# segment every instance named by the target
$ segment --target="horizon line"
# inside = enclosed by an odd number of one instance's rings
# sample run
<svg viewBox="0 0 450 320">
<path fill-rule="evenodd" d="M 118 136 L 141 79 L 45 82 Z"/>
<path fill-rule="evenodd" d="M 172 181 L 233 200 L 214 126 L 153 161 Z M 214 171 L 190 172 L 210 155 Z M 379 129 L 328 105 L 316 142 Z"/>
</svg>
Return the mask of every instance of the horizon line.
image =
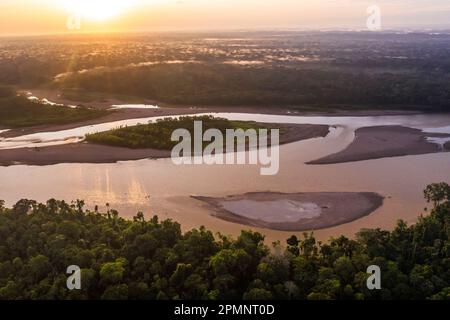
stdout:
<svg viewBox="0 0 450 320">
<path fill-rule="evenodd" d="M 80 31 L 41 32 L 37 33 L 10 33 L 0 34 L 0 38 L 21 38 L 36 37 L 59 36 L 93 35 L 126 34 L 156 34 L 160 33 L 187 34 L 226 33 L 243 33 L 247 32 L 251 33 L 270 32 L 318 32 L 329 32 L 364 33 L 364 32 L 377 34 L 390 33 L 428 33 L 433 32 L 446 33 L 450 33 L 450 26 L 445 27 L 427 28 L 401 27 L 403 28 L 387 28 L 377 31 L 373 31 L 363 28 L 300 28 L 296 27 L 276 28 L 251 27 L 245 28 L 206 29 L 202 28 L 182 29 L 157 29 L 135 30 L 114 30 L 106 31 L 102 30 Z"/>
</svg>

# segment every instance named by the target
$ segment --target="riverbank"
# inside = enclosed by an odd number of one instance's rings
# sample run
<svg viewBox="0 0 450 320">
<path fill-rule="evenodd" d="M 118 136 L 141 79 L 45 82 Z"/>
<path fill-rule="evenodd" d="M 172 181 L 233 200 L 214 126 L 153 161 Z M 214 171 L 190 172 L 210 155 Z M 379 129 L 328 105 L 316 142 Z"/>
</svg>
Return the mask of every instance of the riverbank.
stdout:
<svg viewBox="0 0 450 320">
<path fill-rule="evenodd" d="M 208 110 L 204 112 L 214 112 L 209 110 L 218 110 L 215 112 L 255 113 L 282 115 L 289 114 L 297 114 L 303 116 L 369 116 L 392 115 L 403 115 L 420 114 L 428 109 L 422 109 L 418 106 L 410 106 L 413 111 L 409 111 L 404 108 L 399 108 L 395 106 L 386 106 L 382 107 L 374 106 L 330 105 L 316 106 L 318 105 L 309 105 L 275 106 L 270 104 L 266 105 L 212 105 L 203 106 L 184 104 L 182 105 L 155 100 L 132 96 L 117 95 L 113 95 L 106 93 L 97 93 L 73 92 L 68 95 L 57 89 L 47 88 L 49 89 L 23 89 L 18 92 L 24 94 L 32 93 L 36 97 L 42 99 L 44 98 L 56 103 L 67 105 L 87 106 L 97 109 L 108 109 L 113 105 L 123 105 L 136 104 L 155 105 L 165 109 L 195 109 Z M 87 95 L 88 98 L 82 97 Z"/>
<path fill-rule="evenodd" d="M 44 125 L 61 125 L 98 119 L 108 115 L 111 111 L 105 110 L 93 109 L 84 107 L 76 108 L 57 106 L 42 102 L 32 101 L 25 97 L 13 94 L 9 96 L 0 97 L 0 129 L 13 128 L 19 128 L 32 127 Z"/>
<path fill-rule="evenodd" d="M 52 165 L 62 163 L 114 163 L 120 161 L 126 161 L 146 159 L 163 158 L 171 157 L 171 150 L 143 149 L 132 149 L 120 147 L 108 146 L 98 144 L 82 142 L 83 143 L 77 143 L 53 146 L 30 148 L 8 149 L 0 150 L 0 166 L 8 166 L 20 164 L 41 166 L 46 165 Z M 280 124 L 276 126 L 280 129 L 280 145 L 308 139 L 321 137 L 325 137 L 329 131 L 329 127 L 325 125 Z"/>
<path fill-rule="evenodd" d="M 337 116 L 341 117 L 352 116 L 358 117 L 373 116 L 385 116 L 408 115 L 420 114 L 420 112 L 410 112 L 395 110 L 387 110 L 381 111 L 375 110 L 355 111 L 337 110 L 334 112 L 300 112 L 287 109 L 251 107 L 175 107 L 171 107 L 163 107 L 156 109 L 125 109 L 115 110 L 106 116 L 80 122 L 74 122 L 69 124 L 57 125 L 45 125 L 13 129 L 0 133 L 0 137 L 9 138 L 32 134 L 42 132 L 52 132 L 64 130 L 110 122 L 132 119 L 136 119 L 154 117 L 193 115 L 207 113 L 238 113 L 297 116 Z"/>
<path fill-rule="evenodd" d="M 61 125 L 43 125 L 24 128 L 11 129 L 6 132 L 0 133 L 0 137 L 9 138 L 32 134 L 42 132 L 52 132 L 64 130 L 110 122 L 151 117 L 171 116 L 210 113 L 238 113 L 259 114 L 278 115 L 301 116 L 331 116 L 340 117 L 353 116 L 357 117 L 374 116 L 386 116 L 422 114 L 418 111 L 392 110 L 361 109 L 353 110 L 335 107 L 331 108 L 326 108 L 322 111 L 308 107 L 299 108 L 257 106 L 210 106 L 206 107 L 188 106 L 182 106 L 164 103 L 156 101 L 142 99 L 138 101 L 134 98 L 125 99 L 121 100 L 116 98 L 100 99 L 87 102 L 83 101 L 70 100 L 63 98 L 61 93 L 55 90 L 49 89 L 41 89 L 37 90 L 20 90 L 21 94 L 25 94 L 29 92 L 40 99 L 45 98 L 53 102 L 68 105 L 87 105 L 92 108 L 104 110 L 109 108 L 113 105 L 130 104 L 136 103 L 152 105 L 157 105 L 161 108 L 155 109 L 125 109 L 115 110 L 111 112 L 106 116 L 79 122 L 75 122 Z"/>
<path fill-rule="evenodd" d="M 307 163 L 316 165 L 333 164 L 358 161 L 412 155 L 418 155 L 443 152 L 439 145 L 425 140 L 431 137 L 450 137 L 450 134 L 431 133 L 427 133 L 417 129 L 399 126 L 376 126 L 374 127 L 365 127 L 356 130 L 354 141 L 344 150 Z M 450 151 L 450 142 L 447 142 L 444 151 Z"/>
<path fill-rule="evenodd" d="M 360 192 L 356 193 L 338 192 L 290 193 L 292 194 L 267 192 L 250 193 L 219 198 L 193 196 L 193 198 L 203 202 L 213 211 L 212 215 L 223 220 L 249 226 L 281 231 L 288 231 L 297 232 L 324 229 L 354 221 L 370 214 L 383 205 L 383 197 L 376 193 Z"/>
<path fill-rule="evenodd" d="M 280 170 L 276 176 L 261 176 L 258 166 L 219 166 L 198 165 L 174 166 L 170 159 L 133 161 L 105 164 L 66 164 L 39 166 L 16 165 L 0 168 L 0 175 L 4 181 L 11 181 L 0 188 L 0 192 L 7 205 L 11 206 L 23 198 L 45 201 L 50 198 L 64 199 L 68 203 L 76 199 L 84 199 L 91 210 L 97 205 L 103 209 L 106 203 L 120 211 L 122 216 L 130 219 L 139 211 L 145 212 L 149 219 L 156 214 L 163 218 L 181 222 L 184 231 L 203 225 L 214 232 L 235 236 L 242 230 L 250 229 L 263 233 L 269 244 L 275 241 L 284 241 L 293 233 L 246 226 L 230 222 L 211 216 L 211 211 L 190 195 L 199 195 L 217 198 L 229 195 L 256 192 L 274 191 L 286 193 L 309 192 L 375 192 L 385 197 L 384 204 L 373 213 L 352 222 L 314 232 L 318 240 L 323 240 L 343 234 L 351 238 L 362 228 L 380 228 L 392 230 L 399 218 L 410 224 L 415 223 L 422 212 L 416 209 L 426 207 L 422 190 L 430 181 L 450 181 L 450 173 L 448 169 L 449 153 L 438 153 L 419 156 L 389 158 L 371 161 L 350 162 L 338 165 L 311 166 L 304 163 L 345 149 L 354 140 L 354 127 L 400 124 L 406 127 L 429 128 L 445 128 L 450 122 L 450 115 L 427 115 L 397 117 L 334 119 L 328 121 L 327 125 L 338 125 L 337 129 L 330 129 L 330 134 L 325 138 L 312 139 L 285 145 L 280 149 Z M 262 116 L 254 117 L 264 123 L 279 123 L 291 121 L 291 117 Z M 72 132 L 42 136 L 43 140 L 70 137 Z M 230 116 L 231 120 L 246 121 L 253 116 Z M 317 124 L 323 124 L 327 119 L 318 119 Z"/>
<path fill-rule="evenodd" d="M 124 109 L 112 111 L 106 116 L 79 122 L 75 122 L 61 125 L 44 125 L 22 128 L 17 128 L 9 130 L 0 134 L 0 137 L 6 138 L 10 138 L 42 132 L 53 132 L 72 129 L 80 127 L 88 126 L 105 123 L 125 120 L 130 119 L 136 119 L 153 117 L 166 116 L 184 115 L 201 113 L 204 111 L 198 111 L 187 108 L 182 109 Z"/>
</svg>

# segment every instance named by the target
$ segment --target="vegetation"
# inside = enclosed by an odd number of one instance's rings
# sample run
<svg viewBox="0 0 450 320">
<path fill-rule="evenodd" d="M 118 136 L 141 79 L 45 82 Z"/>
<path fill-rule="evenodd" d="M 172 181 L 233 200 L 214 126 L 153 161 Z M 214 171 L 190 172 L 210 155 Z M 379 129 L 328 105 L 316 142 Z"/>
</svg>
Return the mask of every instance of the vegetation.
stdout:
<svg viewBox="0 0 450 320">
<path fill-rule="evenodd" d="M 112 94 L 124 94 L 176 104 L 237 106 L 241 105 L 272 106 L 336 106 L 362 106 L 376 108 L 385 107 L 414 109 L 414 106 L 441 108 L 445 109 L 450 103 L 450 95 L 448 90 L 449 76 L 430 73 L 397 74 L 391 73 L 352 72 L 348 70 L 300 70 L 284 67 L 261 68 L 214 64 L 184 64 L 180 65 L 157 65 L 139 68 L 131 68 L 104 70 L 73 75 L 65 80 L 63 87 L 74 88 L 87 92 L 106 92 Z"/>
<path fill-rule="evenodd" d="M 34 102 L 22 96 L 17 96 L 15 92 L 11 88 L 0 87 L 0 126 L 11 128 L 50 124 L 63 124 L 92 119 L 106 115 L 108 111 L 95 110 L 83 107 L 76 108 L 72 108 L 61 106 L 55 106 Z"/>
<path fill-rule="evenodd" d="M 207 34 L 132 34 L 91 35 L 6 39 L 0 41 L 0 84 L 29 88 L 41 87 L 58 89 L 68 98 L 84 102 L 115 97 L 133 97 L 142 101 L 142 98 L 183 105 L 238 106 L 246 105 L 295 108 L 327 111 L 337 108 L 387 109 L 394 108 L 449 111 L 450 95 L 448 84 L 450 80 L 450 34 L 408 33 L 404 34 L 359 32 L 278 32 L 250 32 Z M 211 41 L 210 36 L 221 41 Z"/>
<path fill-rule="evenodd" d="M 108 210 L 105 215 L 95 211 L 84 210 L 82 200 L 71 204 L 51 199 L 45 204 L 39 204 L 34 201 L 21 200 L 10 210 L 0 204 L 0 299 L 312 299 L 450 299 L 450 187 L 443 183 L 429 186 L 424 195 L 434 206 L 430 215 L 420 218 L 416 225 L 408 226 L 401 220 L 392 232 L 380 230 L 361 230 L 354 241 L 342 236 L 325 243 L 316 242 L 313 235 L 305 234 L 303 240 L 293 236 L 287 240 L 287 248 L 283 251 L 278 243 L 272 252 L 263 243 L 264 237 L 257 232 L 244 231 L 236 240 L 219 234 L 216 239 L 211 232 L 202 227 L 183 234 L 178 223 L 168 220 L 159 222 L 156 216 L 146 222 L 142 213 L 138 213 L 132 221 L 121 218 L 116 210 Z M 66 288 L 67 266 L 76 264 L 82 268 L 82 289 L 70 291 Z M 379 265 L 382 271 L 382 290 L 369 291 L 366 286 L 368 265 Z"/>
<path fill-rule="evenodd" d="M 269 128 L 270 124 L 260 124 L 255 122 L 245 121 L 231 121 L 226 119 L 209 116 L 201 116 L 197 117 L 181 117 L 177 119 L 169 118 L 158 120 L 154 123 L 140 125 L 128 127 L 122 127 L 108 131 L 86 135 L 86 141 L 94 143 L 137 149 L 138 148 L 150 148 L 162 150 L 170 150 L 180 142 L 171 140 L 172 133 L 177 129 L 187 129 L 193 138 L 194 134 L 194 121 L 202 121 L 202 126 L 204 131 L 212 128 L 217 129 L 225 134 L 226 129 L 258 129 Z"/>
</svg>

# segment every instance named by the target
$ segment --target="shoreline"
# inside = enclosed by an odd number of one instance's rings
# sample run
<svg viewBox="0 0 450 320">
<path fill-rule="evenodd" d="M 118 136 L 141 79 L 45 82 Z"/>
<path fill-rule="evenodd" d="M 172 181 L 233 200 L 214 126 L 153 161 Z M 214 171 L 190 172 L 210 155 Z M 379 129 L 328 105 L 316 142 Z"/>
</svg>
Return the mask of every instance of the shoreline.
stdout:
<svg viewBox="0 0 450 320">
<path fill-rule="evenodd" d="M 202 202 L 204 206 L 212 211 L 211 215 L 225 221 L 254 227 L 278 231 L 297 232 L 319 230 L 335 227 L 355 221 L 371 214 L 383 205 L 384 197 L 376 193 L 370 192 L 321 192 L 299 193 L 255 192 L 218 198 L 199 196 L 190 197 Z M 225 207 L 233 202 L 237 203 L 245 214 L 235 212 Z M 262 213 L 264 207 L 270 207 L 272 202 L 279 209 L 275 212 Z M 315 205 L 316 212 L 311 211 L 311 205 Z M 292 211 L 293 205 L 297 212 Z M 286 203 L 279 203 L 280 199 Z M 282 205 L 287 203 L 288 207 Z M 309 210 L 312 212 L 307 216 Z M 297 218 L 293 216 L 297 213 Z"/>
<path fill-rule="evenodd" d="M 43 147 L 8 149 L 0 150 L 0 166 L 25 165 L 35 165 L 39 166 L 52 165 L 64 163 L 91 163 L 95 164 L 108 163 L 115 163 L 121 161 L 131 161 L 147 159 L 169 158 L 171 155 L 171 150 L 144 149 L 132 149 L 84 142 L 61 145 Z M 280 135 L 280 145 L 314 138 L 325 137 L 329 132 L 329 128 L 327 125 L 291 124 L 281 124 L 277 127 L 286 131 Z"/>
<path fill-rule="evenodd" d="M 373 127 L 366 127 L 360 128 L 355 131 L 355 138 L 349 146 L 342 151 L 311 161 L 306 164 L 315 165 L 323 165 L 344 163 L 385 158 L 436 153 L 443 152 L 450 152 L 450 142 L 447 142 L 443 150 L 436 144 L 426 140 L 427 137 L 450 137 L 450 134 L 436 133 L 426 133 L 419 129 L 400 126 L 377 126 Z"/>
<path fill-rule="evenodd" d="M 51 132 L 74 129 L 80 127 L 88 126 L 111 122 L 134 119 L 163 116 L 171 116 L 201 113 L 190 109 L 122 109 L 113 111 L 111 114 L 100 118 L 66 124 L 52 125 L 52 124 L 21 128 L 12 128 L 5 132 L 0 133 L 0 137 L 5 138 L 12 138 L 20 136 L 43 132 Z"/>
<path fill-rule="evenodd" d="M 73 129 L 78 127 L 94 125 L 109 122 L 152 117 L 177 116 L 206 113 L 238 113 L 295 116 L 309 116 L 355 117 L 378 116 L 392 116 L 424 114 L 426 112 L 420 111 L 413 111 L 401 110 L 393 108 L 380 110 L 367 108 L 367 109 L 352 110 L 339 107 L 327 108 L 323 111 L 315 111 L 296 109 L 296 107 L 242 106 L 183 106 L 171 104 L 145 99 L 140 99 L 139 104 L 145 104 L 160 105 L 159 109 L 117 109 L 107 116 L 69 124 L 51 125 L 53 124 L 21 128 L 0 128 L 9 130 L 0 134 L 1 138 L 10 138 L 42 132 L 50 132 Z M 45 89 L 28 90 L 24 89 L 18 91 L 23 94 L 31 92 L 40 98 L 46 98 L 56 103 L 61 103 L 67 105 L 83 105 L 98 109 L 104 110 L 110 107 L 114 104 L 129 104 L 138 103 L 135 99 L 129 100 L 109 99 L 97 100 L 90 102 L 75 101 L 61 98 L 59 92 L 55 90 Z"/>
<path fill-rule="evenodd" d="M 95 125 L 110 122 L 134 119 L 154 117 L 193 115 L 207 113 L 239 113 L 254 114 L 277 115 L 291 116 L 320 117 L 356 117 L 379 116 L 394 116 L 423 114 L 423 112 L 393 110 L 353 111 L 336 110 L 336 112 L 303 112 L 293 113 L 291 109 L 266 108 L 252 107 L 175 107 L 162 107 L 158 109 L 119 109 L 104 117 L 74 123 L 54 125 L 53 124 L 19 128 L 10 128 L 2 127 L 0 130 L 8 130 L 0 134 L 0 138 L 12 138 L 20 136 L 43 132 L 51 132 L 74 129 L 79 127 Z"/>
</svg>

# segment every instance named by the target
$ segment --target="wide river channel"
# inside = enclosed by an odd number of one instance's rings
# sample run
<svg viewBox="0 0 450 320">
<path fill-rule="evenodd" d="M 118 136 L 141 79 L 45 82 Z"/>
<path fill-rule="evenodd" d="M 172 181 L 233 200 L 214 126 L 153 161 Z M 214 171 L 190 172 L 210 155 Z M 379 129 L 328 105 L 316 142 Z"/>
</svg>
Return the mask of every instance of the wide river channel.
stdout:
<svg viewBox="0 0 450 320">
<path fill-rule="evenodd" d="M 44 166 L 30 166 L 18 165 L 0 168 L 0 197 L 9 207 L 22 198 L 26 198 L 44 202 L 50 198 L 65 200 L 83 199 L 90 208 L 97 204 L 103 210 L 107 202 L 125 217 L 131 217 L 141 210 L 148 216 L 156 214 L 162 219 L 170 218 L 179 222 L 184 230 L 205 226 L 213 231 L 236 236 L 242 230 L 250 227 L 224 221 L 210 215 L 210 210 L 197 200 L 191 198 L 192 195 L 219 197 L 257 191 L 292 192 L 376 192 L 385 197 L 384 205 L 370 215 L 350 223 L 327 229 L 315 231 L 316 237 L 322 240 L 342 234 L 352 237 L 360 228 L 392 228 L 399 218 L 413 224 L 417 220 L 426 205 L 422 191 L 426 185 L 433 182 L 450 181 L 450 153 L 439 153 L 416 156 L 408 156 L 330 165 L 306 165 L 305 162 L 342 150 L 353 141 L 355 128 L 384 125 L 401 125 L 421 129 L 428 132 L 450 132 L 450 114 L 430 114 L 399 116 L 357 117 L 307 117 L 291 115 L 282 116 L 268 115 L 218 113 L 213 115 L 234 120 L 248 120 L 270 123 L 325 124 L 333 126 L 328 136 L 280 146 L 280 169 L 278 174 L 273 176 L 262 176 L 257 165 L 190 165 L 176 166 L 168 159 L 129 161 L 112 164 L 64 164 Z M 108 123 L 55 132 L 46 132 L 9 139 L 0 139 L 0 149 L 42 146 L 78 142 L 87 133 L 102 131 L 123 125 L 130 125 L 147 122 L 158 118 L 145 118 Z M 252 228 L 265 234 L 268 241 L 284 240 L 294 233 Z"/>
</svg>

